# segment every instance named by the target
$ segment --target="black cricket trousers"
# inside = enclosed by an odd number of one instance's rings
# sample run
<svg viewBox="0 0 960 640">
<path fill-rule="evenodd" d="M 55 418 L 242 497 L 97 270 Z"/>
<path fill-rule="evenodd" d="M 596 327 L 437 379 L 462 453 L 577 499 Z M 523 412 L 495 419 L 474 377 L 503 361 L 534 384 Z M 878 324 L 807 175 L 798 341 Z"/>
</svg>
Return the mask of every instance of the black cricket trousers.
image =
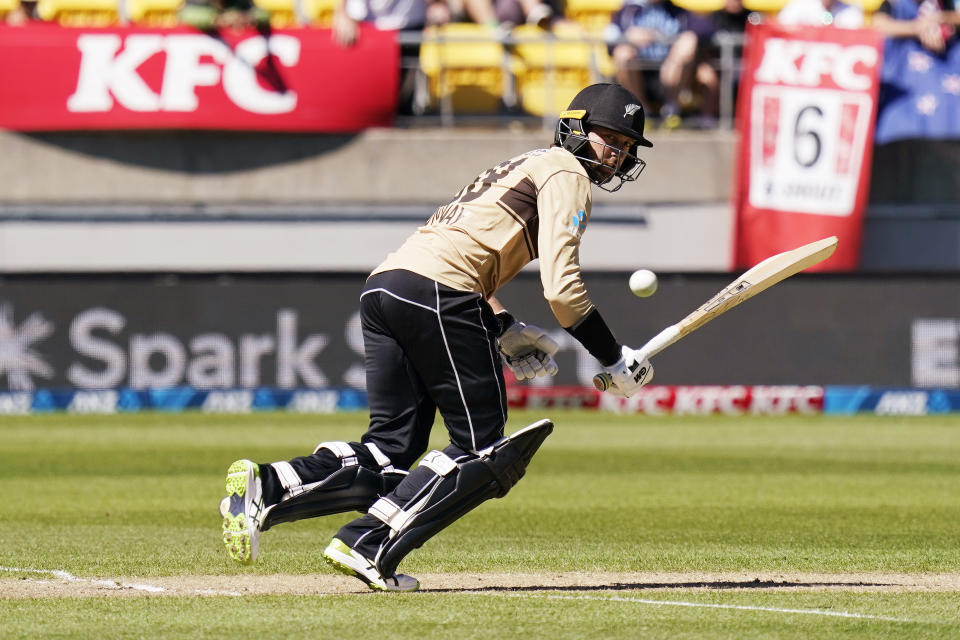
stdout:
<svg viewBox="0 0 960 640">
<path fill-rule="evenodd" d="M 369 429 L 362 438 L 362 443 L 373 442 L 399 469 L 408 469 L 426 451 L 431 428 L 438 408 L 449 434 L 451 442 L 467 452 L 476 452 L 492 445 L 502 437 L 507 415 L 507 402 L 502 366 L 497 344 L 498 322 L 489 304 L 478 293 L 459 291 L 409 271 L 392 270 L 375 274 L 368 279 L 361 297 L 360 315 L 365 347 L 366 384 L 370 411 Z"/>
</svg>

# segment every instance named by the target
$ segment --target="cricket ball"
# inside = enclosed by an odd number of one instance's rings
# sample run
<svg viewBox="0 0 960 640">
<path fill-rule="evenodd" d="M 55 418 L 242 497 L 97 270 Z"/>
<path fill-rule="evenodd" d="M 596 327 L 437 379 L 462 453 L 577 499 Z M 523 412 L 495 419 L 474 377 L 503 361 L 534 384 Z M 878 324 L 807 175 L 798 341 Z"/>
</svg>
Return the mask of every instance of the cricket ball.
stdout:
<svg viewBox="0 0 960 640">
<path fill-rule="evenodd" d="M 658 285 L 657 277 L 652 271 L 645 269 L 641 269 L 632 273 L 629 279 L 629 287 L 633 294 L 639 297 L 647 297 L 656 292 Z"/>
</svg>

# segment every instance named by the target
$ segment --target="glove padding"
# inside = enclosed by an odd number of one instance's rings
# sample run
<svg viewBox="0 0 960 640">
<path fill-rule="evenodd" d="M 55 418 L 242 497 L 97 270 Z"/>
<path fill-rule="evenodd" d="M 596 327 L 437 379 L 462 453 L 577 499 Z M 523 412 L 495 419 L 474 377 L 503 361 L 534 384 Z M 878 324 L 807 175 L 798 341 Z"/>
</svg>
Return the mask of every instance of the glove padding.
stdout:
<svg viewBox="0 0 960 640">
<path fill-rule="evenodd" d="M 499 347 L 505 362 L 518 380 L 531 379 L 538 376 L 555 375 L 558 371 L 558 366 L 552 356 L 559 350 L 559 344 L 542 329 L 536 326 L 516 321 L 503 332 L 499 339 Z"/>
<path fill-rule="evenodd" d="M 646 358 L 640 359 L 640 352 L 626 346 L 621 346 L 621 360 L 603 369 L 611 376 L 612 383 L 608 391 L 623 397 L 630 397 L 639 389 L 653 380 L 654 370 L 652 363 Z"/>
</svg>

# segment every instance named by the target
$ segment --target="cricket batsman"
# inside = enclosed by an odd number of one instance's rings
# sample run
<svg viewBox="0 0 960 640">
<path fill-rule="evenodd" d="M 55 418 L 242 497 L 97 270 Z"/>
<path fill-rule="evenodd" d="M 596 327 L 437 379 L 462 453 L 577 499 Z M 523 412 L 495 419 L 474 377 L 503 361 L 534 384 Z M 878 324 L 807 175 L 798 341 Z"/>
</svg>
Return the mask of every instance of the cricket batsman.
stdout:
<svg viewBox="0 0 960 640">
<path fill-rule="evenodd" d="M 241 459 L 229 466 L 221 509 L 224 545 L 232 558 L 245 565 L 256 560 L 261 532 L 278 523 L 354 510 L 366 513 L 342 527 L 324 551 L 324 558 L 342 572 L 356 577 L 375 590 L 412 591 L 420 588 L 417 578 L 396 573 L 402 558 L 485 500 L 505 495 L 524 474 L 525 468 L 554 425 L 545 419 L 504 438 L 507 407 L 502 361 L 521 379 L 555 374 L 557 343 L 542 329 L 516 320 L 494 297 L 531 260 L 538 259 L 544 295 L 557 321 L 595 357 L 612 380 L 610 391 L 628 397 L 653 378 L 653 366 L 633 349 L 618 342 L 589 296 L 580 273 L 579 246 L 591 216 L 591 183 L 611 192 L 639 176 L 646 164 L 638 156 L 638 147 L 653 147 L 643 135 L 645 115 L 638 99 L 618 84 L 591 84 L 577 94 L 558 120 L 553 147 L 526 152 L 484 172 L 441 207 L 369 276 L 360 298 L 370 425 L 358 442 L 322 442 L 310 455 L 268 464 Z M 437 409 L 449 433 L 450 445 L 424 455 Z"/>
</svg>

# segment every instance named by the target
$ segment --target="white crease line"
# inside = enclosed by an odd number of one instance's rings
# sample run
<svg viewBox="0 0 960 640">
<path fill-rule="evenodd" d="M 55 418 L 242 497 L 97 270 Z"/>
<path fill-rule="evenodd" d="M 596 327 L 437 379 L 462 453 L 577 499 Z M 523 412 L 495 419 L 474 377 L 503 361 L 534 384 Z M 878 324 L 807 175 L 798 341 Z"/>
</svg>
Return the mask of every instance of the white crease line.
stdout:
<svg viewBox="0 0 960 640">
<path fill-rule="evenodd" d="M 82 578 L 75 576 L 63 570 L 51 570 L 24 568 L 20 568 L 0 567 L 0 571 L 19 573 L 27 573 L 47 575 L 51 575 L 62 580 L 70 582 L 83 582 L 111 589 L 126 589 L 156 593 L 161 592 L 166 592 L 165 588 L 153 585 L 132 583 L 123 583 L 107 580 L 101 580 Z"/>
<path fill-rule="evenodd" d="M 207 588 L 203 589 L 196 589 L 195 591 L 198 595 L 213 596 L 234 596 L 241 597 L 245 594 L 239 592 L 231 591 L 223 591 Z"/>
<path fill-rule="evenodd" d="M 555 599 L 564 600 L 588 600 L 622 602 L 667 606 L 726 609 L 812 615 L 910 623 L 919 623 L 924 621 L 901 618 L 846 612 L 838 612 L 813 609 L 794 609 L 738 605 L 659 600 L 613 596 L 594 596 L 584 595 L 576 596 L 554 595 L 519 594 L 489 592 L 490 594 L 506 597 Z"/>
</svg>

